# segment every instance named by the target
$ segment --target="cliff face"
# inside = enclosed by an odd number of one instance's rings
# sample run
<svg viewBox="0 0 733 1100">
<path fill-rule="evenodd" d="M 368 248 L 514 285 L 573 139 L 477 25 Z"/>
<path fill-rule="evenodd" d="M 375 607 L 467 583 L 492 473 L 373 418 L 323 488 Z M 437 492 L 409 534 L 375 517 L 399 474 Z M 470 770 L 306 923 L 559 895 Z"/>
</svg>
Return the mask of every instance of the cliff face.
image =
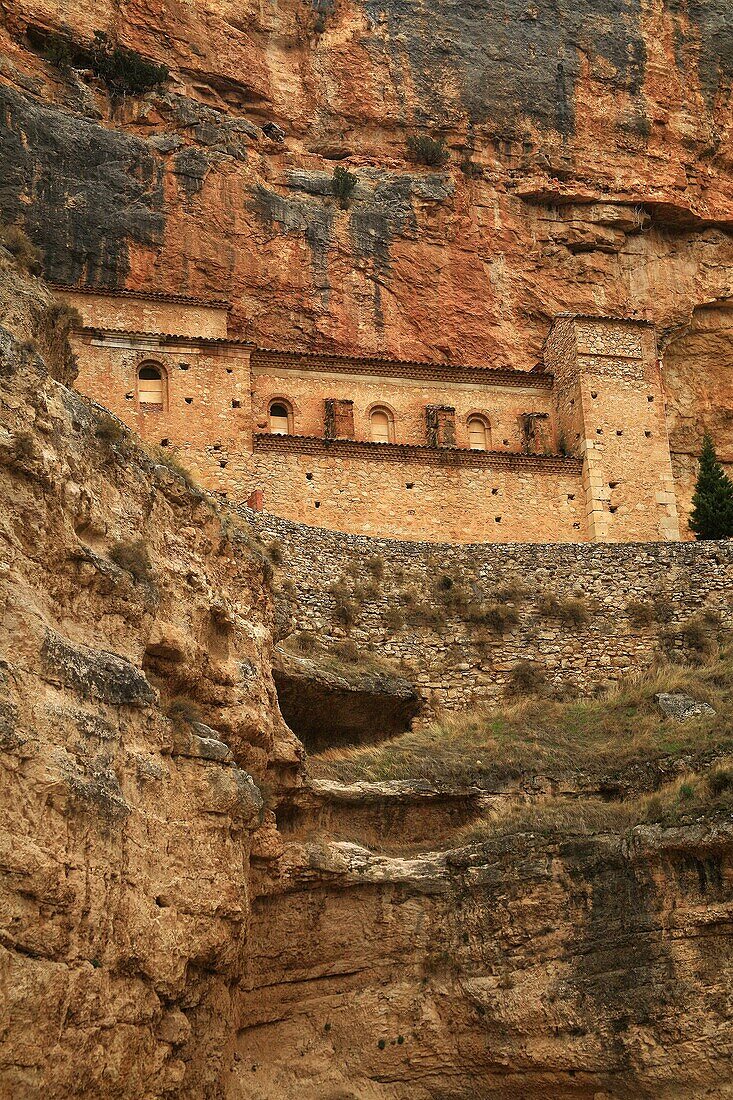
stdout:
<svg viewBox="0 0 733 1100">
<path fill-rule="evenodd" d="M 349 0 L 282 0 L 277 4 L 158 5 L 23 0 L 3 7 L 3 214 L 23 215 L 56 280 L 231 295 L 236 328 L 265 344 L 380 349 L 399 355 L 532 366 L 550 316 L 562 309 L 646 313 L 663 327 L 686 321 L 697 305 L 730 296 L 732 182 L 730 148 L 733 32 L 724 0 L 693 2 L 476 3 Z M 48 36 L 65 28 L 84 45 L 98 28 L 171 67 L 171 79 L 162 91 L 111 105 L 103 87 L 78 72 L 62 73 L 40 57 Z M 406 137 L 413 132 L 444 138 L 451 155 L 445 168 L 415 167 L 406 161 Z M 347 211 L 330 194 L 335 164 L 346 164 L 360 179 Z"/>
<path fill-rule="evenodd" d="M 269 661 L 271 618 L 261 559 L 245 540 L 226 532 L 219 517 L 176 473 L 138 450 L 120 426 L 48 376 L 30 341 L 19 342 L 0 326 L 1 423 L 0 428 L 0 606 L 0 730 L 1 1002 L 0 1093 L 17 1097 L 215 1095 L 232 1038 L 232 991 L 242 974 L 249 912 L 249 852 L 253 835 L 267 815 L 256 780 L 283 783 L 299 762 L 292 740 L 277 711 Z M 0 321 L 7 322 L 10 301 L 19 330 L 32 306 L 43 312 L 45 294 L 11 273 L 0 258 Z"/>
<path fill-rule="evenodd" d="M 254 989 L 244 996 L 237 1098 L 280 1100 L 293 1096 L 419 1100 L 478 1097 L 659 1099 L 733 1095 L 726 1066 L 731 1042 L 727 1003 L 730 973 L 731 837 L 729 827 L 638 828 L 628 835 L 567 836 L 554 842 L 526 833 L 433 856 L 378 856 L 352 843 L 306 844 L 307 863 L 254 902 L 250 973 Z M 284 926 L 289 934 L 284 945 L 277 932 Z"/>
</svg>

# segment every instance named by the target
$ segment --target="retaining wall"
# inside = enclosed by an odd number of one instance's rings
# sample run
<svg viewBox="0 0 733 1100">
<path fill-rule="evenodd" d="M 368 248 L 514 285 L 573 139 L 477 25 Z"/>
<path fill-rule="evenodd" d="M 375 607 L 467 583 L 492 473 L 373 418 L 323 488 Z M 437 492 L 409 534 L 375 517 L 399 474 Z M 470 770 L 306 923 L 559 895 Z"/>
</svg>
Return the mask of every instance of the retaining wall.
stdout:
<svg viewBox="0 0 733 1100">
<path fill-rule="evenodd" d="M 733 543 L 558 544 L 487 544 L 463 546 L 369 538 L 309 527 L 242 508 L 239 512 L 282 561 L 276 568 L 281 612 L 291 616 L 291 631 L 307 630 L 321 641 L 350 635 L 359 645 L 408 664 L 423 693 L 436 706 L 457 710 L 478 701 L 497 701 L 504 697 L 518 662 L 533 661 L 554 688 L 587 694 L 631 671 L 645 668 L 662 651 L 683 654 L 694 650 L 695 637 L 688 629 L 691 621 L 700 627 L 695 633 L 711 642 L 733 623 Z M 502 631 L 480 618 L 494 609 L 513 587 L 521 593 L 511 602 L 518 621 Z M 575 624 L 546 611 L 548 594 L 565 604 L 575 599 L 588 614 L 587 623 Z M 338 610 L 347 604 L 358 613 L 352 626 L 344 626 Z M 642 626 L 632 618 L 639 604 L 655 617 Z M 717 616 L 720 628 L 703 617 Z M 382 575 L 375 579 L 369 567 Z"/>
</svg>

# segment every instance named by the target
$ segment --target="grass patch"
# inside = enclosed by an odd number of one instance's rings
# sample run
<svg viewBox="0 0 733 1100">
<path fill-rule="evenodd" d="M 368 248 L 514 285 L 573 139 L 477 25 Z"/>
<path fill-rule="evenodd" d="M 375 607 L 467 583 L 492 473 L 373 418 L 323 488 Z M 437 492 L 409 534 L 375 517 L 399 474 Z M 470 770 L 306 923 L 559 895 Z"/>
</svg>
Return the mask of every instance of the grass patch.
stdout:
<svg viewBox="0 0 733 1100">
<path fill-rule="evenodd" d="M 0 226 L 0 243 L 13 257 L 18 267 L 29 274 L 36 275 L 42 271 L 43 252 L 33 244 L 27 234 L 19 226 Z"/>
<path fill-rule="evenodd" d="M 411 779 L 458 786 L 477 784 L 495 789 L 526 776 L 582 776 L 592 783 L 641 768 L 648 770 L 680 757 L 710 758 L 733 751 L 733 656 L 729 650 L 720 658 L 695 668 L 668 664 L 647 675 L 625 682 L 599 699 L 562 702 L 550 699 L 527 699 L 494 711 L 484 710 L 444 718 L 421 730 L 413 731 L 379 745 L 329 751 L 309 759 L 312 774 L 344 781 Z M 653 697 L 661 691 L 684 691 L 716 708 L 717 715 L 704 715 L 682 722 L 662 717 Z"/>
</svg>

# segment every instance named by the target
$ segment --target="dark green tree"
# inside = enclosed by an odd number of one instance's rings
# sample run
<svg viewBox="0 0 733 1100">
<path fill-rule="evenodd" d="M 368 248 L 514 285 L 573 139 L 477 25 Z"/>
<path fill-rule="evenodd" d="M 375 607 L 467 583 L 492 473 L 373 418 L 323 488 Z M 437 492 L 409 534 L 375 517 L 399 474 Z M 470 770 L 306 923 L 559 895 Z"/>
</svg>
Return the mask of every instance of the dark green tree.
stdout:
<svg viewBox="0 0 733 1100">
<path fill-rule="evenodd" d="M 717 457 L 714 445 L 710 434 L 706 432 L 704 437 L 696 486 L 692 501 L 693 505 L 689 525 L 697 540 L 725 539 L 733 537 L 733 483 L 725 473 Z"/>
</svg>

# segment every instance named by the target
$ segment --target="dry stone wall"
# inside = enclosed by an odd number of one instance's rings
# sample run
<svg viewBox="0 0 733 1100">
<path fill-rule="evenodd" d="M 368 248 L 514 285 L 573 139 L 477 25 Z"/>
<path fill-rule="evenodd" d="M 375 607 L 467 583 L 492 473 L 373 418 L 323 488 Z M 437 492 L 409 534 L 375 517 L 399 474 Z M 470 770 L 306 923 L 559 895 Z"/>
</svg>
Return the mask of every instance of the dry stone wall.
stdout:
<svg viewBox="0 0 733 1100">
<path fill-rule="evenodd" d="M 527 662 L 557 693 L 586 693 L 611 684 L 629 672 L 645 668 L 662 652 L 695 656 L 714 644 L 721 630 L 733 625 L 729 595 L 733 581 L 733 543 L 555 544 L 452 545 L 366 538 L 303 526 L 264 514 L 241 510 L 275 557 L 284 633 L 309 632 L 320 645 L 348 634 L 365 653 L 368 649 L 407 665 L 431 707 L 460 709 L 477 702 L 502 700 Z"/>
</svg>

